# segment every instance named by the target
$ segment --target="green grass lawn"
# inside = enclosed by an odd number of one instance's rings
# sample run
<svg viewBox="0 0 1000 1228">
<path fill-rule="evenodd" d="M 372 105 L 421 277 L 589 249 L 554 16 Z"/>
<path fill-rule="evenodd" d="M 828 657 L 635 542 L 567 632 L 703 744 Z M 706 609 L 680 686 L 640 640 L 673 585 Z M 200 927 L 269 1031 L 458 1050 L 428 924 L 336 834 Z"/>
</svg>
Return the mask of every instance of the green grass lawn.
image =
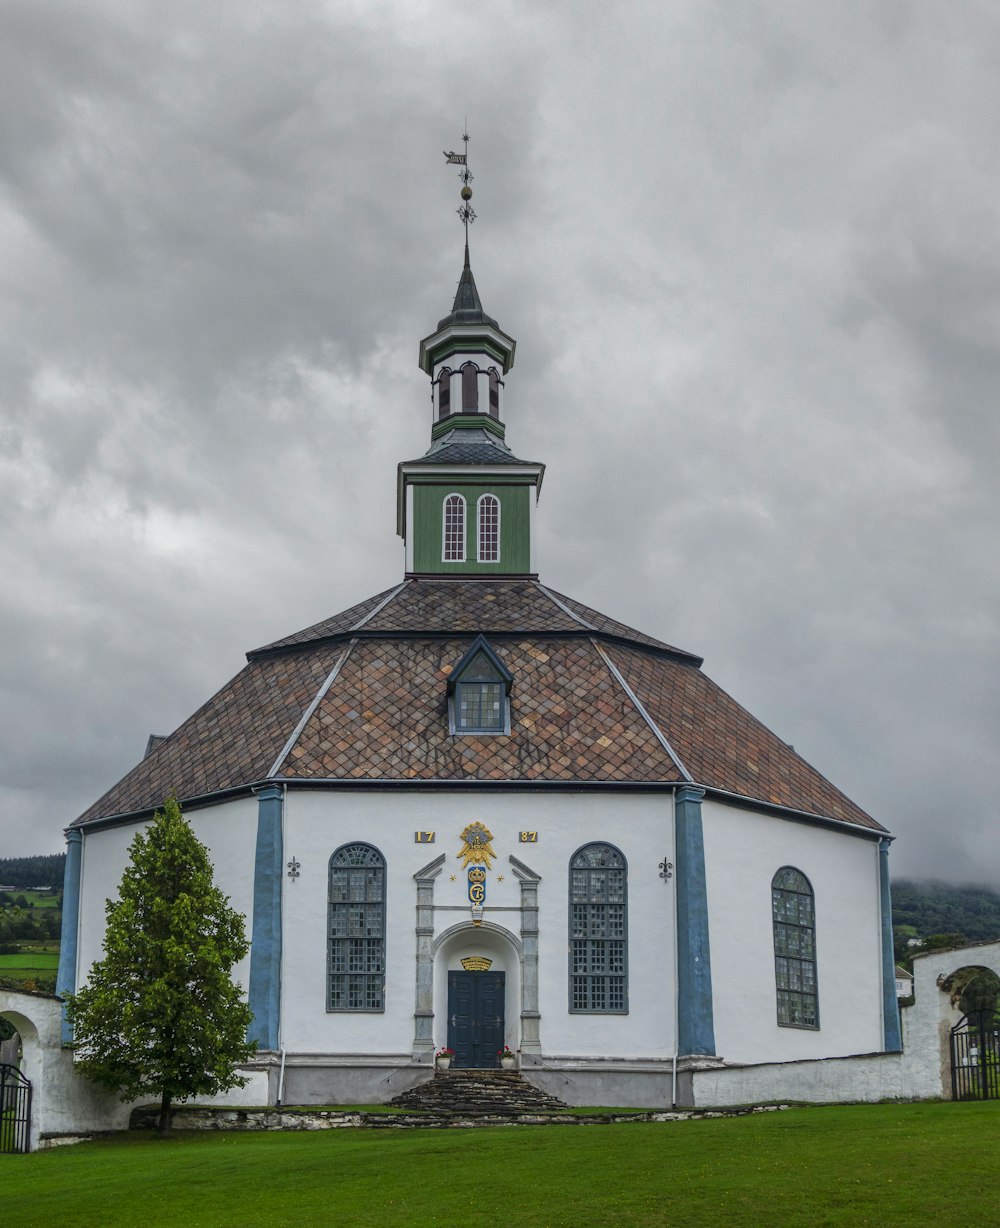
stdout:
<svg viewBox="0 0 1000 1228">
<path fill-rule="evenodd" d="M 1000 1103 L 805 1108 L 754 1116 L 673 1123 L 405 1131 L 359 1130 L 274 1134 L 178 1134 L 166 1143 L 140 1134 L 25 1156 L 0 1156 L 0 1186 L 4 1205 L 29 1209 L 32 1223 L 58 1223 L 62 1227 L 307 1228 L 312 1225 L 451 1225 L 458 1226 L 661 1225 L 963 1225 L 997 1222 L 1000 1203 Z"/>
</svg>

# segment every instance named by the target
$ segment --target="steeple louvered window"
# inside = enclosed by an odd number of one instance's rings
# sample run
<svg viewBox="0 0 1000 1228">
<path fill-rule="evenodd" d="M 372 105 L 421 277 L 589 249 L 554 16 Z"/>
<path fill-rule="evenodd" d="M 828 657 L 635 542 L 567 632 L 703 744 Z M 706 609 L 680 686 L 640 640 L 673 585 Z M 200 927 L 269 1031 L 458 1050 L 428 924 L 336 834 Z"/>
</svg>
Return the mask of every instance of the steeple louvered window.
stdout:
<svg viewBox="0 0 1000 1228">
<path fill-rule="evenodd" d="M 443 367 L 438 379 L 438 419 L 447 418 L 450 414 L 451 370 Z"/>
<path fill-rule="evenodd" d="M 385 860 L 378 850 L 368 844 L 356 843 L 340 847 L 331 857 L 329 869 L 328 920 L 328 1011 L 384 1011 L 385 961 Z"/>
<path fill-rule="evenodd" d="M 489 387 L 489 413 L 491 417 L 499 419 L 499 389 L 500 381 L 496 369 L 491 368 L 488 375 Z"/>
<path fill-rule="evenodd" d="M 778 1024 L 782 1026 L 815 1029 L 819 1027 L 818 1008 L 815 909 L 813 890 L 807 878 L 795 868 L 786 865 L 775 874 L 771 886 Z"/>
<path fill-rule="evenodd" d="M 609 844 L 593 843 L 583 847 L 571 858 L 569 893 L 570 905 L 569 1008 L 572 1013 L 628 1013 L 627 933 L 628 929 L 627 896 L 627 864 L 622 853 Z"/>
<path fill-rule="evenodd" d="M 496 563 L 500 561 L 500 517 L 501 511 L 500 500 L 494 495 L 486 494 L 479 498 L 477 506 L 478 532 L 478 562 L 483 563 Z"/>
<path fill-rule="evenodd" d="M 479 404 L 478 381 L 478 370 L 474 363 L 467 363 L 462 368 L 462 410 L 478 412 Z"/>
<path fill-rule="evenodd" d="M 465 562 L 465 546 L 466 504 L 465 498 L 455 492 L 445 497 L 443 510 L 442 562 Z"/>
</svg>

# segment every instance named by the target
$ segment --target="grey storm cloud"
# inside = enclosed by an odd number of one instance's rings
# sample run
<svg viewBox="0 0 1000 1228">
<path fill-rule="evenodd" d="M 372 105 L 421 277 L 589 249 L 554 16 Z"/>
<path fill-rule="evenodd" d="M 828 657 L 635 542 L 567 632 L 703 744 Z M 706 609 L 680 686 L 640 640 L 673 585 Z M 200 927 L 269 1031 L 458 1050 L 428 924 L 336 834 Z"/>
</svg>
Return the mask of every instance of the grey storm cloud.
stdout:
<svg viewBox="0 0 1000 1228">
<path fill-rule="evenodd" d="M 137 760 L 149 732 L 168 732 L 241 667 L 243 651 L 344 608 L 402 575 L 402 552 L 394 533 L 394 465 L 426 448 L 430 407 L 416 347 L 450 305 L 462 261 L 456 177 L 440 156 L 470 127 L 474 196 L 473 265 L 486 307 L 519 342 L 506 402 L 511 446 L 548 466 L 539 519 L 542 578 L 621 619 L 706 657 L 706 671 L 897 835 L 895 871 L 997 881 L 1000 852 L 992 799 L 1000 725 L 997 376 L 1000 365 L 1000 136 L 996 125 L 1000 14 L 991 3 L 636 3 L 624 11 L 586 3 L 504 3 L 461 10 L 442 2 L 241 4 L 10 0 L 0 14 L 0 512 L 0 770 L 0 856 L 59 849 L 62 828 Z"/>
</svg>

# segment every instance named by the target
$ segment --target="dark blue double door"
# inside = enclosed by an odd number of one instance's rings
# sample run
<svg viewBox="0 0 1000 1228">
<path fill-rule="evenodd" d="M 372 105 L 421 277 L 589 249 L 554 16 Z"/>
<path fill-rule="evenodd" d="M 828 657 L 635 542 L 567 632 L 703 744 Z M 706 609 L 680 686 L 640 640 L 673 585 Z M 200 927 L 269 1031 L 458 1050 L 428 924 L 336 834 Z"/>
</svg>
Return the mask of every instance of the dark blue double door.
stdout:
<svg viewBox="0 0 1000 1228">
<path fill-rule="evenodd" d="M 455 1051 L 453 1065 L 457 1068 L 483 1069 L 500 1067 L 499 1052 L 504 1046 L 505 972 L 490 972 L 448 971 L 448 1047 Z"/>
</svg>

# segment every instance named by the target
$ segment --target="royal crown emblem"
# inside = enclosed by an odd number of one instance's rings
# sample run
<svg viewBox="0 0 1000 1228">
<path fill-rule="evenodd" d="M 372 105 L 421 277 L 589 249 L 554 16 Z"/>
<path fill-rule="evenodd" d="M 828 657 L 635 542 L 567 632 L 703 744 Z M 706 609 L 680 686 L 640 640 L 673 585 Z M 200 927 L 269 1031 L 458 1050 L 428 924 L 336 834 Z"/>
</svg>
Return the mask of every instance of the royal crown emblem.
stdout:
<svg viewBox="0 0 1000 1228">
<path fill-rule="evenodd" d="M 461 834 L 463 845 L 458 854 L 463 868 L 467 867 L 472 863 L 483 863 L 487 869 L 491 868 L 492 860 L 496 855 L 491 846 L 492 834 L 481 822 L 475 822 L 467 826 Z"/>
</svg>

